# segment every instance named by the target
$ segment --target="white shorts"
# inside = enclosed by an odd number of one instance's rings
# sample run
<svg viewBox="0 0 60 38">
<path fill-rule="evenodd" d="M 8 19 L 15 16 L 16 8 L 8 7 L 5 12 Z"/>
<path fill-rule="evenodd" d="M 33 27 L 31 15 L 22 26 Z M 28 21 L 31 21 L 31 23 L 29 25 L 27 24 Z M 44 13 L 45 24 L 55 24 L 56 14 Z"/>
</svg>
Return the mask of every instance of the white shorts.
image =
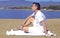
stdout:
<svg viewBox="0 0 60 38">
<path fill-rule="evenodd" d="M 44 29 L 42 25 L 39 24 L 41 23 L 37 23 L 35 19 L 32 23 L 33 25 L 33 26 L 28 28 L 28 32 L 32 33 L 33 34 L 38 34 L 41 33 L 39 34 L 44 33 Z"/>
<path fill-rule="evenodd" d="M 43 33 L 44 31 L 43 26 L 39 26 L 41 27 L 30 27 L 28 28 L 28 32 L 35 34 Z"/>
</svg>

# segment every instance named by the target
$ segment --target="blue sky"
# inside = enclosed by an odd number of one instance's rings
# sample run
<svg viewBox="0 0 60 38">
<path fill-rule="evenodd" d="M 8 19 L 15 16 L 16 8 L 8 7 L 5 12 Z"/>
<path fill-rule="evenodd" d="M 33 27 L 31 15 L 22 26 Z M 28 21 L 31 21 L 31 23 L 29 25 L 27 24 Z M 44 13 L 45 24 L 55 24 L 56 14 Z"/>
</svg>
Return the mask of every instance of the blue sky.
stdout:
<svg viewBox="0 0 60 38">
<path fill-rule="evenodd" d="M 35 2 L 60 2 L 60 0 L 21 0 L 23 1 Z M 0 0 L 1 1 L 14 1 L 12 0 Z M 19 1 L 20 1 L 20 0 L 16 0 Z"/>
<path fill-rule="evenodd" d="M 28 1 L 39 2 L 60 2 L 60 0 L 26 0 L 24 1 Z"/>
<path fill-rule="evenodd" d="M 1 1 L 11 1 L 9 0 L 0 0 Z"/>
</svg>

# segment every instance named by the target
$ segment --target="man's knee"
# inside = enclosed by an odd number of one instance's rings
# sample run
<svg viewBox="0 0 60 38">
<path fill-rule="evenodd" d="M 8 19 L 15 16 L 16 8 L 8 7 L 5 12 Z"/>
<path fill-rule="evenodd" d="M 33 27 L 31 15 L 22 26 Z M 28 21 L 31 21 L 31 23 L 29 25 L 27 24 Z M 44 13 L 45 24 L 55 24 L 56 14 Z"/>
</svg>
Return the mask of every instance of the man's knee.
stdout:
<svg viewBox="0 0 60 38">
<path fill-rule="evenodd" d="M 35 19 L 32 17 L 29 19 L 32 21 Z"/>
</svg>

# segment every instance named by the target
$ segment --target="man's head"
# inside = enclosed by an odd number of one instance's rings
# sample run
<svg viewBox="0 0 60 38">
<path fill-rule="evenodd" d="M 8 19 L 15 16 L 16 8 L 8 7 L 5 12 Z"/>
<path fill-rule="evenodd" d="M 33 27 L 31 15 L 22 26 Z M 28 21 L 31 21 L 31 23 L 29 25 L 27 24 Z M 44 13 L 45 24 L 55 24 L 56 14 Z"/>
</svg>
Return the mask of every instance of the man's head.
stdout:
<svg viewBox="0 0 60 38">
<path fill-rule="evenodd" d="M 32 6 L 32 10 L 35 11 L 36 10 L 40 10 L 40 4 L 36 2 L 34 2 Z"/>
</svg>

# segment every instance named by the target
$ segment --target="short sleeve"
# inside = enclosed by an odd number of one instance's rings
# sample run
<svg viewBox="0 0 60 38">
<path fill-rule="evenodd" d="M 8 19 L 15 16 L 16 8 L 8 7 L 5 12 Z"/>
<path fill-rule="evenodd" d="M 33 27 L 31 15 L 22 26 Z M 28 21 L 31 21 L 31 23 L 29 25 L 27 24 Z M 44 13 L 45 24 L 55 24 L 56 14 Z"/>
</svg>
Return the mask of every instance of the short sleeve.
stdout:
<svg viewBox="0 0 60 38">
<path fill-rule="evenodd" d="M 38 19 L 39 23 L 40 22 L 44 20 L 44 17 L 43 16 L 39 16 Z"/>
<path fill-rule="evenodd" d="M 40 22 L 44 20 L 45 20 L 45 16 L 42 14 L 38 14 L 37 17 L 38 22 Z"/>
</svg>

